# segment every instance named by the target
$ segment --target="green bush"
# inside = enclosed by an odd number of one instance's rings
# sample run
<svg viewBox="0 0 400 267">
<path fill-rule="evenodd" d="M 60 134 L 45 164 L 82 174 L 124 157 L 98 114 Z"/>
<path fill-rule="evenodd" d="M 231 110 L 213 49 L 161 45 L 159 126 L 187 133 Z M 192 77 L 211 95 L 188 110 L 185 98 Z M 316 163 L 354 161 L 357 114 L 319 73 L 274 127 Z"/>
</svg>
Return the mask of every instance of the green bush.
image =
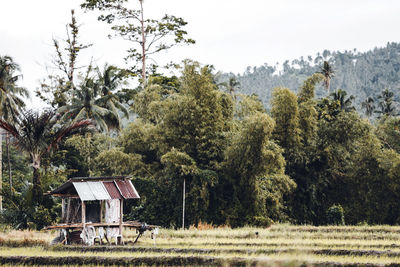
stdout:
<svg viewBox="0 0 400 267">
<path fill-rule="evenodd" d="M 35 224 L 37 229 L 39 230 L 46 226 L 50 225 L 52 222 L 52 218 L 48 209 L 43 206 L 38 206 L 36 209 L 36 211 L 33 215 L 33 221 Z"/>
<path fill-rule="evenodd" d="M 341 205 L 340 204 L 336 205 L 337 204 L 333 205 L 329 208 L 328 209 L 326 213 L 327 219 L 327 223 L 330 225 L 343 225 L 345 224 L 344 211 Z"/>
<path fill-rule="evenodd" d="M 252 227 L 253 226 L 262 227 L 267 227 L 272 226 L 270 225 L 274 223 L 273 222 L 270 218 L 261 216 L 254 216 L 251 222 Z"/>
<path fill-rule="evenodd" d="M 51 224 L 57 217 L 56 211 L 57 213 L 56 206 L 57 207 L 51 197 L 45 195 L 41 205 L 37 206 L 32 200 L 32 185 L 27 182 L 20 188 L 19 193 L 15 190 L 12 191 L 8 188 L 3 188 L 2 193 L 4 201 L 3 204 L 4 209 L 2 213 L 0 213 L 0 223 L 8 225 L 15 229 L 33 229 L 39 230 L 46 226 Z"/>
</svg>

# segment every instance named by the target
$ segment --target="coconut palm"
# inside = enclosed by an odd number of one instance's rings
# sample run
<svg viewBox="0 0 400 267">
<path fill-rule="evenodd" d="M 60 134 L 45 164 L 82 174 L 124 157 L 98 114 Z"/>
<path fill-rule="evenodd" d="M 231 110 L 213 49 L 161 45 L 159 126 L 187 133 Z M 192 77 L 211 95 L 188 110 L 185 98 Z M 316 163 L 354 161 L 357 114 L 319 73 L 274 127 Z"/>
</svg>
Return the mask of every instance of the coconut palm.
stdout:
<svg viewBox="0 0 400 267">
<path fill-rule="evenodd" d="M 381 96 L 380 94 L 377 98 L 379 99 L 378 107 L 381 109 L 374 112 L 382 114 L 378 116 L 381 117 L 381 115 L 387 115 L 387 116 L 396 115 L 396 108 L 394 105 L 393 101 L 394 93 L 390 91 L 387 89 L 386 89 L 382 91 Z"/>
<path fill-rule="evenodd" d="M 21 75 L 16 75 L 15 72 L 20 70 L 19 65 L 15 63 L 11 57 L 7 56 L 0 57 L 0 105 L 1 117 L 7 120 L 12 119 L 13 116 L 18 115 L 21 109 L 25 107 L 25 104 L 21 97 L 29 97 L 28 91 L 24 88 L 16 85 L 17 81 L 21 78 Z"/>
<path fill-rule="evenodd" d="M 102 72 L 97 69 L 97 78 L 96 82 L 100 89 L 100 93 L 101 97 L 98 102 L 103 106 L 111 110 L 113 115 L 117 116 L 117 124 L 113 127 L 119 130 L 121 126 L 121 119 L 119 113 L 120 110 L 126 117 L 129 117 L 129 113 L 127 108 L 121 103 L 119 98 L 115 92 L 125 82 L 123 82 L 127 76 L 127 72 L 116 67 L 111 65 L 106 64 Z"/>
<path fill-rule="evenodd" d="M 14 62 L 10 56 L 0 56 L 0 118 L 7 120 L 11 120 L 18 115 L 21 110 L 25 107 L 25 104 L 21 97 L 29 97 L 28 91 L 24 88 L 16 85 L 17 81 L 23 76 L 15 74 L 15 72 L 20 71 L 19 65 Z M 8 167 L 10 190 L 12 187 L 11 164 L 10 160 L 9 151 L 9 138 L 7 133 L 6 140 L 6 144 L 8 163 Z M 1 164 L 2 160 L 2 149 L 0 145 L 0 189 L 2 187 L 1 182 L 2 178 L 1 173 L 2 168 Z M 2 143 L 2 136 L 0 133 L 0 144 Z M 0 210 L 2 209 L 1 200 L 0 202 Z"/>
<path fill-rule="evenodd" d="M 325 79 L 324 83 L 325 87 L 329 93 L 330 83 L 331 80 L 334 76 L 334 71 L 332 67 L 331 66 L 328 61 L 324 61 L 323 65 L 324 66 L 320 67 L 320 71 L 317 73 L 320 73 L 324 75 Z"/>
<path fill-rule="evenodd" d="M 226 86 L 227 90 L 235 100 L 236 98 L 236 94 L 235 94 L 238 89 L 240 89 L 240 82 L 235 79 L 237 78 L 233 77 L 230 77 L 228 83 L 227 82 L 225 86 Z"/>
<path fill-rule="evenodd" d="M 352 105 L 352 101 L 355 99 L 353 95 L 349 96 L 351 97 L 346 98 L 347 94 L 347 92 L 343 90 L 339 89 L 338 91 L 331 94 L 331 96 L 333 99 L 333 100 L 338 102 L 340 110 L 343 110 L 347 112 L 350 111 L 355 110 L 355 109 Z"/>
<path fill-rule="evenodd" d="M 119 85 L 119 78 L 112 78 L 113 74 L 115 74 L 115 67 L 110 66 L 106 67 L 103 73 L 99 73 L 99 77 L 95 78 L 92 78 L 87 75 L 79 86 L 78 89 L 73 92 L 73 98 L 70 104 L 59 108 L 58 111 L 63 115 L 62 119 L 66 121 L 68 120 L 77 121 L 84 119 L 90 119 L 95 122 L 99 130 L 108 132 L 111 129 L 115 129 L 119 130 L 121 126 L 121 119 L 117 110 L 123 111 L 127 116 L 128 112 L 119 101 L 118 97 L 113 92 Z"/>
<path fill-rule="evenodd" d="M 362 102 L 362 108 L 365 109 L 365 113 L 368 117 L 372 116 L 373 113 L 375 109 L 374 99 L 373 97 L 369 97 Z"/>
<path fill-rule="evenodd" d="M 59 117 L 55 112 L 47 110 L 41 113 L 33 111 L 22 112 L 17 116 L 15 117 L 13 123 L 0 118 L 0 127 L 13 136 L 17 147 L 22 151 L 28 154 L 32 163 L 33 173 L 33 198 L 36 203 L 40 203 L 42 197 L 41 190 L 40 168 L 41 164 L 41 160 L 43 156 L 56 150 L 59 143 L 65 138 L 72 135 L 87 129 L 93 123 L 89 120 L 81 120 L 61 125 L 58 119 Z"/>
</svg>

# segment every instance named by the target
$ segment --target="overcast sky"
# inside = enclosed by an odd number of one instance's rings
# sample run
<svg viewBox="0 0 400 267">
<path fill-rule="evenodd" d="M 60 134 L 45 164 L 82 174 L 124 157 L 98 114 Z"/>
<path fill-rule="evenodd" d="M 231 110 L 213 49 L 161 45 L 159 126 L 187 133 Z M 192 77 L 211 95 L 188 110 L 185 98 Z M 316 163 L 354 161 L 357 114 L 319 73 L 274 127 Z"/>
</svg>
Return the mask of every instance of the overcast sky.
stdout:
<svg viewBox="0 0 400 267">
<path fill-rule="evenodd" d="M 244 72 L 247 66 L 257 66 L 267 63 L 271 65 L 288 59 L 292 60 L 301 56 L 313 55 L 326 49 L 333 50 L 350 50 L 356 47 L 359 52 L 383 46 L 388 42 L 400 42 L 400 0 L 336 0 L 332 1 L 318 0 L 203 0 L 199 1 L 189 0 L 144 0 L 145 15 L 154 18 L 159 18 L 166 13 L 184 18 L 189 24 L 185 27 L 191 37 L 197 41 L 195 45 L 175 48 L 157 58 L 158 62 L 179 61 L 186 58 L 191 58 L 205 64 L 213 64 L 217 70 L 238 73 Z M 95 14 L 82 12 L 79 7 L 81 0 L 0 0 L 0 55 L 10 55 L 21 67 L 24 78 L 21 84 L 32 91 L 39 86 L 39 80 L 46 76 L 46 65 L 50 65 L 51 57 L 54 53 L 52 45 L 52 37 L 65 37 L 65 25 L 70 21 L 70 10 L 75 8 L 78 21 L 82 24 L 81 31 L 82 42 L 95 44 L 83 56 L 82 63 L 93 57 L 99 66 L 107 62 L 121 65 L 127 43 L 120 40 L 105 38 L 109 31 L 107 25 L 96 20 Z M 30 105 L 36 107 L 40 105 L 35 98 Z M 138 0 L 131 0 L 133 6 Z"/>
</svg>

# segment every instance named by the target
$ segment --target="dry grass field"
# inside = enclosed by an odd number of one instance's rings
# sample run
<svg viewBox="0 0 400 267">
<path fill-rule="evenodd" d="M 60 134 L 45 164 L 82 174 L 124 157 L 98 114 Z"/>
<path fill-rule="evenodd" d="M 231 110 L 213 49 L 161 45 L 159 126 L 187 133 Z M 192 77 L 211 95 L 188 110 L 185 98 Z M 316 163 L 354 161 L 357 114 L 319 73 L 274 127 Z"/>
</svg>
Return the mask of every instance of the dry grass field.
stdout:
<svg viewBox="0 0 400 267">
<path fill-rule="evenodd" d="M 267 229 L 246 227 L 237 229 L 223 228 L 211 228 L 203 225 L 197 229 L 179 230 L 161 229 L 156 239 L 152 239 L 149 232 L 145 233 L 138 243 L 133 246 L 129 244 L 136 236 L 135 232 L 126 232 L 127 246 L 103 246 L 97 245 L 89 247 L 81 246 L 49 246 L 50 241 L 58 234 L 54 232 L 14 231 L 4 230 L 0 235 L 0 263 L 4 265 L 38 265 L 115 266 L 151 266 L 155 265 L 194 266 L 204 265 L 211 266 L 369 266 L 393 266 L 400 265 L 400 227 L 394 226 L 329 226 L 321 227 L 307 226 L 275 225 Z"/>
</svg>

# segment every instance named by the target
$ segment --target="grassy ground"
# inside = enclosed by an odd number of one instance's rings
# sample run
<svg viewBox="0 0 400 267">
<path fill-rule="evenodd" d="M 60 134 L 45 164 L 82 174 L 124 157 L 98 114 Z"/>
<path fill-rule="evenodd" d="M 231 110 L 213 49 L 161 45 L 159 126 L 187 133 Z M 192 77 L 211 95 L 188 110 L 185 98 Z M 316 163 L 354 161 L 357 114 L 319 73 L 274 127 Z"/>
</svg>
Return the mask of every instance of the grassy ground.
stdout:
<svg viewBox="0 0 400 267">
<path fill-rule="evenodd" d="M 229 229 L 231 228 L 177 230 L 161 229 L 155 241 L 147 231 L 135 246 L 94 246 L 90 247 L 74 246 L 49 246 L 49 241 L 56 236 L 57 232 L 11 231 L 5 231 L 0 234 L 0 264 L 13 265 L 19 264 L 32 265 L 86 265 L 91 266 L 104 265 L 210 265 L 225 266 L 229 265 L 250 266 L 341 266 L 369 266 L 400 265 L 400 227 L 386 226 L 335 226 L 323 227 L 280 225 L 275 225 L 267 229 L 251 228 Z M 133 241 L 137 233 L 128 230 L 125 234 L 125 241 Z"/>
</svg>

